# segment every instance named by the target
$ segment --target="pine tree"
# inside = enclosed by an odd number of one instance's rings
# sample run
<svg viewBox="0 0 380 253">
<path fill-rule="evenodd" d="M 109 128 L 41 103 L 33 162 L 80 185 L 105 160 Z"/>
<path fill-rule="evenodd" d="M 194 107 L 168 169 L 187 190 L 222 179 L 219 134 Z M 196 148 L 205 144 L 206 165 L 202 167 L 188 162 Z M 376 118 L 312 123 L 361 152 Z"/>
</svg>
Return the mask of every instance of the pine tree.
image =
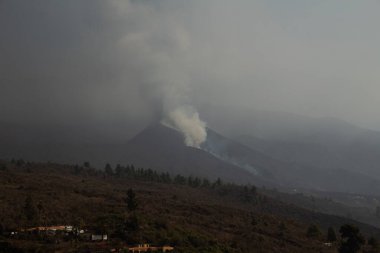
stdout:
<svg viewBox="0 0 380 253">
<path fill-rule="evenodd" d="M 376 238 L 372 237 L 371 236 L 368 240 L 368 245 L 369 245 L 371 246 L 373 250 L 377 250 L 379 248 L 379 244 Z"/>
<path fill-rule="evenodd" d="M 341 227 L 339 232 L 341 233 L 342 241 L 339 251 L 341 253 L 355 253 L 359 251 L 361 247 L 365 242 L 365 238 L 361 235 L 360 230 L 356 227 L 352 225 L 346 224 Z"/>
<path fill-rule="evenodd" d="M 334 242 L 338 239 L 337 238 L 335 231 L 333 227 L 329 227 L 328 230 L 327 236 L 327 240 L 330 242 Z"/>
<path fill-rule="evenodd" d="M 207 188 L 211 186 L 209 185 L 211 185 L 209 180 L 206 178 L 204 178 L 202 183 L 202 187 L 206 187 Z"/>
<path fill-rule="evenodd" d="M 38 219 L 38 211 L 31 196 L 32 195 L 28 195 L 25 201 L 24 209 L 24 213 L 29 225 L 35 225 Z"/>
<path fill-rule="evenodd" d="M 213 187 L 218 187 L 222 185 L 222 180 L 220 178 L 216 178 L 218 179 L 213 183 Z"/>
<path fill-rule="evenodd" d="M 112 176 L 113 174 L 113 170 L 110 164 L 108 162 L 105 167 L 105 172 L 107 175 Z"/>
<path fill-rule="evenodd" d="M 115 169 L 115 173 L 117 176 L 121 176 L 123 171 L 123 167 L 119 164 L 118 163 Z"/>
<path fill-rule="evenodd" d="M 318 226 L 314 224 L 312 224 L 308 227 L 307 234 L 306 232 L 307 237 L 317 237 L 321 235 L 321 232 Z"/>
<path fill-rule="evenodd" d="M 4 171 L 7 170 L 7 165 L 5 164 L 0 164 L 0 171 Z"/>
<path fill-rule="evenodd" d="M 128 211 L 132 212 L 132 211 L 136 210 L 136 209 L 138 205 L 135 192 L 131 189 L 130 188 L 127 192 L 127 196 L 126 200 L 127 206 Z"/>
</svg>

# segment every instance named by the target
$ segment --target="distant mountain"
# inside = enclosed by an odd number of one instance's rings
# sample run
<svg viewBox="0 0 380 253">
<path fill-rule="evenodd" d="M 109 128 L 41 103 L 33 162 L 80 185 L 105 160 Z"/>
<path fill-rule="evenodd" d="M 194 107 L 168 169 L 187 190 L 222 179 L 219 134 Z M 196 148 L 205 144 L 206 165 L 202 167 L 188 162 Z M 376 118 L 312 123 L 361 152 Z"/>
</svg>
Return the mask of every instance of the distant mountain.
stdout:
<svg viewBox="0 0 380 253">
<path fill-rule="evenodd" d="M 302 141 L 306 138 L 310 139 L 317 143 L 322 141 L 339 142 L 360 136 L 364 132 L 376 132 L 353 125 L 345 121 L 339 119 L 326 117 L 322 118 L 312 117 L 285 112 L 263 111 L 237 107 L 215 106 L 205 106 L 200 109 L 202 117 L 207 123 L 209 127 L 228 137 L 234 137 L 242 135 L 251 135 L 256 137 L 265 139 L 282 140 Z M 380 136 L 379 132 L 376 133 Z"/>
<path fill-rule="evenodd" d="M 129 141 L 123 149 L 123 155 L 118 155 L 123 158 L 120 163 L 130 162 L 142 167 L 151 168 L 188 175 L 203 176 L 213 178 L 220 177 L 229 181 L 240 182 L 244 181 L 272 187 L 287 188 L 291 187 L 296 188 L 314 189 L 322 191 L 353 192 L 372 194 L 380 193 L 380 181 L 367 176 L 363 174 L 342 169 L 335 169 L 327 170 L 312 166 L 286 162 L 271 158 L 270 156 L 225 137 L 211 129 L 207 129 L 207 139 L 200 149 L 193 148 L 185 146 L 182 134 L 175 130 L 160 124 L 155 124 L 146 129 Z"/>
<path fill-rule="evenodd" d="M 21 158 L 28 161 L 48 161 L 64 163 L 76 163 L 81 164 L 86 161 L 99 168 L 103 168 L 106 163 L 117 164 L 133 164 L 139 167 L 152 168 L 177 174 L 191 175 L 215 179 L 219 177 L 227 181 L 242 183 L 260 183 L 257 177 L 250 172 L 235 165 L 222 160 L 203 150 L 185 146 L 182 134 L 175 130 L 158 123 L 149 126 L 128 141 L 124 140 L 108 140 L 103 136 L 98 139 L 94 138 L 96 132 L 92 128 L 90 133 L 85 129 L 67 129 L 63 128 L 47 129 L 10 124 L 0 123 L 0 159 Z"/>
<path fill-rule="evenodd" d="M 290 165 L 285 164 L 266 155 L 265 154 L 250 148 L 224 136 L 209 128 L 207 128 L 207 140 L 201 145 L 201 149 L 228 163 L 232 164 L 244 169 L 265 180 L 280 183 L 280 179 L 276 176 L 280 175 L 282 170 L 283 170 Z"/>
<path fill-rule="evenodd" d="M 271 156 L 273 152 L 247 147 L 250 145 L 243 145 L 236 141 L 225 137 L 208 128 L 208 136 L 206 141 L 202 146 L 203 149 L 215 155 L 216 157 L 252 172 L 268 184 L 269 182 L 274 186 L 282 188 L 295 187 L 293 188 L 313 189 L 323 191 L 329 191 L 373 194 L 377 194 L 380 190 L 380 181 L 359 172 L 350 171 L 345 169 L 325 169 L 317 164 L 304 164 L 297 161 L 283 160 L 275 156 Z"/>
<path fill-rule="evenodd" d="M 133 138 L 120 150 L 123 154 L 119 157 L 118 162 L 123 164 L 127 163 L 131 163 L 138 167 L 151 168 L 176 174 L 190 175 L 215 179 L 219 177 L 224 180 L 241 183 L 250 183 L 259 182 L 258 178 L 252 173 L 236 165 L 224 161 L 209 153 L 197 148 L 189 147 L 184 144 L 184 140 L 182 134 L 178 131 L 160 124 L 154 124 L 145 129 Z"/>
<path fill-rule="evenodd" d="M 202 115 L 210 127 L 252 149 L 260 152 L 283 163 L 297 165 L 300 169 L 297 175 L 310 174 L 310 177 L 319 175 L 322 185 L 331 184 L 326 182 L 335 180 L 337 184 L 343 184 L 342 181 L 356 185 L 355 177 L 371 179 L 371 183 L 367 186 L 365 191 L 369 191 L 371 186 L 380 179 L 380 132 L 358 127 L 342 120 L 331 118 L 316 118 L 280 112 L 257 111 L 253 110 L 229 107 L 214 107 L 210 106 L 202 108 Z M 342 180 L 340 177 L 343 170 L 345 175 L 353 179 L 346 178 Z M 346 187 L 336 187 L 341 190 Z M 301 181 L 297 183 L 305 183 Z"/>
<path fill-rule="evenodd" d="M 215 179 L 219 177 L 225 181 L 240 183 L 251 183 L 262 186 L 281 188 L 296 188 L 313 189 L 321 191 L 345 192 L 371 194 L 377 194 L 380 190 L 380 181 L 361 173 L 343 169 L 327 169 L 317 163 L 311 164 L 301 162 L 297 160 L 283 159 L 274 152 L 256 145 L 252 148 L 251 143 L 242 144 L 220 134 L 209 128 L 207 129 L 208 135 L 207 139 L 199 149 L 185 146 L 182 134 L 178 131 L 160 124 L 153 124 L 145 129 L 128 141 L 123 140 L 106 142 L 101 140 L 97 141 L 77 133 L 78 139 L 72 137 L 68 134 L 54 134 L 54 132 L 47 134 L 55 137 L 49 140 L 43 132 L 34 132 L 30 129 L 19 127 L 10 127 L 1 132 L 5 137 L 0 144 L 0 159 L 22 158 L 31 161 L 48 161 L 64 163 L 76 163 L 81 164 L 85 161 L 89 161 L 92 165 L 102 169 L 106 163 L 117 164 L 133 164 L 138 167 L 150 168 L 175 174 L 190 175 Z M 284 151 L 291 152 L 287 147 Z M 13 135 L 6 135 L 6 133 L 13 133 Z M 245 136 L 246 141 L 251 139 Z M 307 147 L 302 150 L 307 152 Z"/>
<path fill-rule="evenodd" d="M 322 168 L 328 170 L 339 169 L 343 169 L 361 173 L 375 178 L 380 179 L 380 173 L 379 169 L 380 159 L 380 134 L 374 131 L 364 131 L 359 134 L 357 133 L 348 137 L 343 137 L 338 134 L 330 137 L 330 133 L 316 133 L 302 138 L 286 139 L 273 139 L 259 138 L 252 135 L 241 135 L 234 138 L 243 144 L 266 154 L 270 154 L 272 157 L 282 161 L 302 164 Z"/>
</svg>

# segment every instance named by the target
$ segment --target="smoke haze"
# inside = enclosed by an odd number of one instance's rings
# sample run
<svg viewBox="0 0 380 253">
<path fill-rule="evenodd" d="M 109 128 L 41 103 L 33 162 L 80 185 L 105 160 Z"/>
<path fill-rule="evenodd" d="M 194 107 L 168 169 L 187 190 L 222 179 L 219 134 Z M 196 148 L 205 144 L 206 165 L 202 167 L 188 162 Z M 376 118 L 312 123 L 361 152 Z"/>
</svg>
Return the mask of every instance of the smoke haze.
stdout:
<svg viewBox="0 0 380 253">
<path fill-rule="evenodd" d="M 82 0 L 71 1 L 49 0 L 24 1 L 20 0 L 2 0 L 0 4 L 0 112 L 2 121 L 30 125 L 70 127 L 81 129 L 97 127 L 116 138 L 128 138 L 151 122 L 165 119 L 185 134 L 187 145 L 198 146 L 204 138 L 204 124 L 199 118 L 208 121 L 200 111 L 186 109 L 188 104 L 197 109 L 210 105 L 270 111 L 280 111 L 317 117 L 335 117 L 369 128 L 380 129 L 380 123 L 377 110 L 380 97 L 378 68 L 380 61 L 378 46 L 380 42 L 380 34 L 377 27 L 380 21 L 378 1 L 285 1 L 232 1 L 216 0 L 206 1 L 164 0 L 160 1 Z M 193 133 L 189 133 L 187 129 L 193 123 L 198 124 Z"/>
</svg>

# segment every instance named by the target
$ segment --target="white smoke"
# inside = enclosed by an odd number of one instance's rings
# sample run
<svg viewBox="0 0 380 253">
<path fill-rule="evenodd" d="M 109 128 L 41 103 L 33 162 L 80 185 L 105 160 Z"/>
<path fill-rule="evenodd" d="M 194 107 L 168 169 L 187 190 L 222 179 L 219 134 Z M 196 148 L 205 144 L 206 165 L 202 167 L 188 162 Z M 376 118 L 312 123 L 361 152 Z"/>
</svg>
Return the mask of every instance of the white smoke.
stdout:
<svg viewBox="0 0 380 253">
<path fill-rule="evenodd" d="M 166 125 L 181 132 L 184 137 L 185 145 L 197 148 L 205 141 L 207 136 L 206 129 L 206 124 L 200 118 L 198 113 L 191 104 L 190 87 L 191 80 L 189 74 L 192 64 L 192 41 L 188 33 L 187 25 L 175 18 L 178 15 L 182 14 L 181 9 L 173 9 L 170 15 L 162 15 L 159 5 L 146 4 L 144 1 L 128 1 L 114 0 L 113 7 L 118 10 L 111 13 L 119 13 L 118 17 L 132 22 L 125 22 L 133 24 L 131 28 L 126 30 L 124 34 L 118 41 L 118 45 L 125 58 L 133 59 L 127 67 L 134 70 L 127 78 L 126 83 L 130 83 L 133 76 L 138 75 L 133 80 L 138 83 L 142 95 L 145 99 L 155 101 L 154 105 L 160 104 L 162 107 L 160 111 L 162 119 L 161 122 Z"/>
<path fill-rule="evenodd" d="M 200 145 L 207 139 L 206 123 L 200 119 L 198 112 L 191 106 L 182 106 L 178 107 L 172 111 L 168 112 L 165 118 L 162 122 L 166 125 L 170 127 L 174 128 L 180 131 L 184 136 L 186 145 L 191 147 L 200 148 Z"/>
</svg>

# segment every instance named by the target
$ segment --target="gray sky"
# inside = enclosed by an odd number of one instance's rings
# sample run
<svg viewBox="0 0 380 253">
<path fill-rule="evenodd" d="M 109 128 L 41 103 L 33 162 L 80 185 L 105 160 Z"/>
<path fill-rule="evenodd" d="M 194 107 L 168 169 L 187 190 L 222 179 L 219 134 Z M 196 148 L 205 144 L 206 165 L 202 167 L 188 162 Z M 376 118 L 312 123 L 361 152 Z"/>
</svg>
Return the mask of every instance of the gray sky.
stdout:
<svg viewBox="0 0 380 253">
<path fill-rule="evenodd" d="M 2 121 L 20 122 L 27 124 L 58 124 L 95 122 L 128 122 L 136 128 L 177 106 L 190 104 L 196 107 L 210 103 L 214 105 L 237 106 L 259 110 L 277 110 L 320 117 L 337 117 L 359 125 L 380 130 L 380 119 L 377 114 L 380 103 L 380 14 L 380 1 L 334 0 L 324 1 L 284 0 L 238 0 L 234 1 L 220 0 L 161 0 L 109 1 L 97 0 L 0 0 L 0 113 Z"/>
</svg>

